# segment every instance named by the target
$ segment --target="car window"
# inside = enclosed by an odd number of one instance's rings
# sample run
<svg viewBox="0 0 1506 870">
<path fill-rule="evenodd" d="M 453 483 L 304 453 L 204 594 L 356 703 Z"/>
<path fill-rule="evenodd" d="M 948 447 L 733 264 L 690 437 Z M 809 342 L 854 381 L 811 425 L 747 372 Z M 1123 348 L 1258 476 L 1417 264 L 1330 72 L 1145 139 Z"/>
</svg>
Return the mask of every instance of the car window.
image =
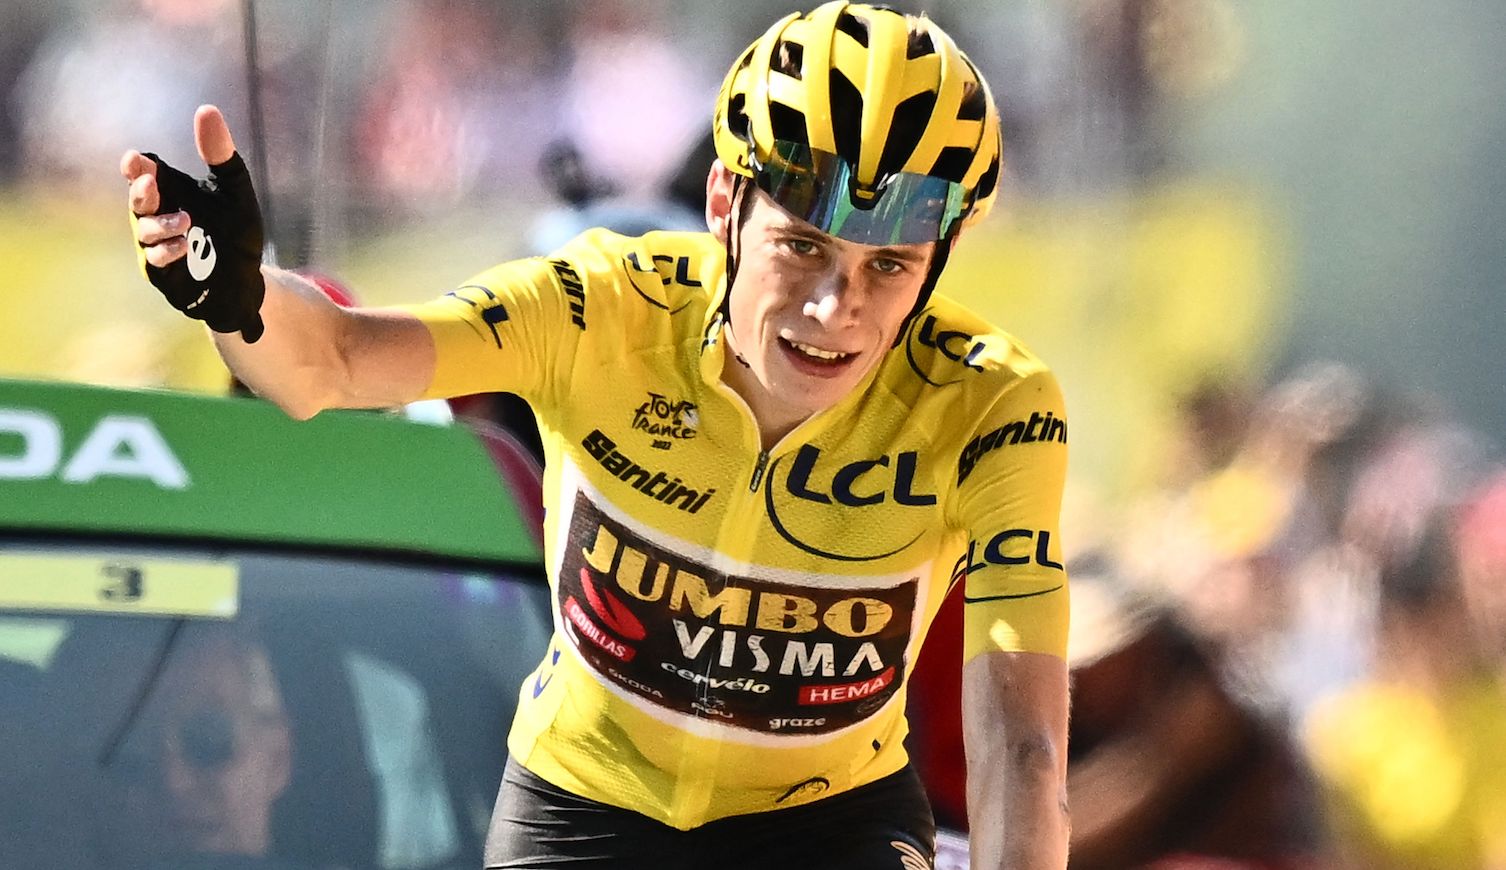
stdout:
<svg viewBox="0 0 1506 870">
<path fill-rule="evenodd" d="M 505 740 L 520 684 L 544 653 L 551 630 L 546 588 L 536 570 L 481 570 L 321 555 L 0 540 L 0 709 L 0 780 L 32 800 L 0 802 L 0 866 L 431 868 L 477 866 L 506 751 Z"/>
</svg>

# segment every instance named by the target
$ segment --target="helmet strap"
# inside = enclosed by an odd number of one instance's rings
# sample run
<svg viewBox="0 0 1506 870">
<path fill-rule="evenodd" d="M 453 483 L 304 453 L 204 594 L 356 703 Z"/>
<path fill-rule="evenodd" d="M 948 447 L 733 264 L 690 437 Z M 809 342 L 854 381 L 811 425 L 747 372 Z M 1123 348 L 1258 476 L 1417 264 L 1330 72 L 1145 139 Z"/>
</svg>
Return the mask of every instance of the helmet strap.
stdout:
<svg viewBox="0 0 1506 870">
<path fill-rule="evenodd" d="M 732 190 L 728 215 L 728 231 L 725 239 L 726 259 L 726 285 L 719 311 L 725 324 L 730 328 L 731 321 L 730 310 L 730 297 L 737 270 L 740 244 L 738 244 L 742 223 L 742 210 L 749 186 L 745 177 L 734 173 L 732 181 Z"/>
<path fill-rule="evenodd" d="M 956 237 L 954 236 L 938 241 L 935 248 L 915 304 L 906 316 L 897 333 L 891 348 L 896 347 L 906 335 L 912 321 L 927 305 L 930 297 L 946 265 Z"/>
</svg>

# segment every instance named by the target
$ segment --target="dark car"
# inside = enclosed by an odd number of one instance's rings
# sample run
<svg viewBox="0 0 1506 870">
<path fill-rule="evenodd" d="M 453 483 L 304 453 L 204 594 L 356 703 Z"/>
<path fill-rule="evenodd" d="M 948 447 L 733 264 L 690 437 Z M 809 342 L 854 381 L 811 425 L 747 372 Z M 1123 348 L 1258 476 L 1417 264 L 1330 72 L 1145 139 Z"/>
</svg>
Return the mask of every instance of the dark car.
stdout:
<svg viewBox="0 0 1506 870">
<path fill-rule="evenodd" d="M 463 426 L 431 426 L 382 413 L 336 412 L 299 424 L 260 401 L 0 381 L 0 867 L 477 868 L 519 685 L 540 660 L 551 630 L 539 539 L 537 468 L 503 436 Z"/>
</svg>

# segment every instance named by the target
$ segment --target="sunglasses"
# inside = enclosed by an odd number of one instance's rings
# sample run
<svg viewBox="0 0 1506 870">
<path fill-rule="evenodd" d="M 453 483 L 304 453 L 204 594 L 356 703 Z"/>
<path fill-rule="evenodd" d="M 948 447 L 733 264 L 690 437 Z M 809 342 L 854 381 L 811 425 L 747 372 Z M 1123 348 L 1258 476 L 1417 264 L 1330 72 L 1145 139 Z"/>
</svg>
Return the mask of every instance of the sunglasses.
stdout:
<svg viewBox="0 0 1506 870">
<path fill-rule="evenodd" d="M 201 773 L 213 773 L 221 771 L 235 758 L 240 747 L 235 722 L 228 713 L 220 710 L 207 710 L 198 712 L 178 725 L 172 735 L 175 739 L 169 742 L 176 747 L 176 753 L 188 766 Z M 124 752 L 110 765 L 114 778 L 126 785 L 145 785 L 158 781 L 165 763 L 166 741 L 156 752 Z"/>
<path fill-rule="evenodd" d="M 872 191 L 859 186 L 853 166 L 840 156 L 791 141 L 775 140 L 773 151 L 764 159 L 753 156 L 754 183 L 787 211 L 828 234 L 853 242 L 871 245 L 917 244 L 948 239 L 972 207 L 962 184 L 923 174 L 903 172 L 885 176 Z"/>
</svg>

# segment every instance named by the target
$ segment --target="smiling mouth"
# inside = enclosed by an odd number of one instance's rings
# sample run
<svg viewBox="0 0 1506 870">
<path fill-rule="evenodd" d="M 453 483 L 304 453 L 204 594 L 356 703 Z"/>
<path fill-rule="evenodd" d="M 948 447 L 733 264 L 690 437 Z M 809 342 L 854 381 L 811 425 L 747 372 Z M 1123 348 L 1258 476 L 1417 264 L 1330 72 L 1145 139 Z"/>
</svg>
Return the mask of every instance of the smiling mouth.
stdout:
<svg viewBox="0 0 1506 870">
<path fill-rule="evenodd" d="M 779 337 L 780 342 L 797 353 L 801 356 L 814 362 L 825 363 L 839 363 L 851 358 L 855 354 L 836 351 L 827 350 L 784 337 Z"/>
</svg>

